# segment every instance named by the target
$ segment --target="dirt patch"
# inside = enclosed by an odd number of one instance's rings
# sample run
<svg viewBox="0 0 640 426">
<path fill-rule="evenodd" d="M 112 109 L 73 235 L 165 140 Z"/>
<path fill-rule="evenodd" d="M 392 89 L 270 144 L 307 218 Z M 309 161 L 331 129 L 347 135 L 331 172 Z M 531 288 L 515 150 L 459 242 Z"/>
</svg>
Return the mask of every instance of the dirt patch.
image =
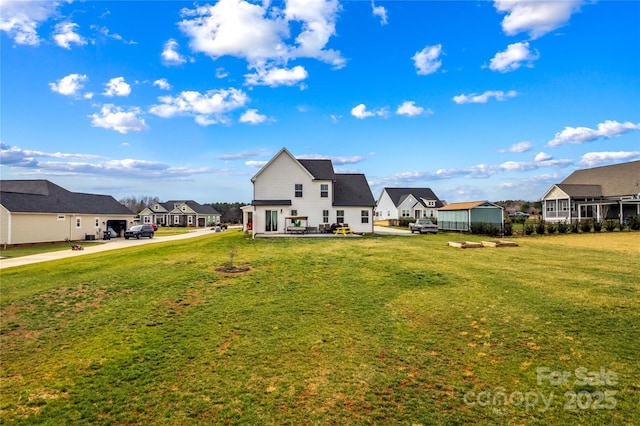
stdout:
<svg viewBox="0 0 640 426">
<path fill-rule="evenodd" d="M 218 273 L 219 272 L 230 274 L 238 274 L 250 271 L 251 269 L 248 265 L 235 266 L 224 265 L 215 269 Z"/>
</svg>

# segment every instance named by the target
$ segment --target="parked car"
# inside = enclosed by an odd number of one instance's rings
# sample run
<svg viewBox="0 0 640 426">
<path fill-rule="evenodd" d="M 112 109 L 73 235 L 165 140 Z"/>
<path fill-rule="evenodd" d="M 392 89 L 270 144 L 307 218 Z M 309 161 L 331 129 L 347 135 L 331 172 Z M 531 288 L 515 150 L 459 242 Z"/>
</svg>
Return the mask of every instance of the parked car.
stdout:
<svg viewBox="0 0 640 426">
<path fill-rule="evenodd" d="M 511 218 L 529 218 L 530 215 L 528 213 L 520 212 L 513 212 L 515 213 L 510 213 L 508 216 Z"/>
<path fill-rule="evenodd" d="M 158 227 L 156 224 L 151 224 L 151 228 L 152 227 L 154 232 L 157 231 Z"/>
<path fill-rule="evenodd" d="M 146 237 L 153 238 L 154 234 L 153 226 L 149 225 L 136 225 L 125 231 L 124 236 L 125 239 L 134 238 L 138 239 L 141 237 Z"/>
<path fill-rule="evenodd" d="M 431 220 L 427 219 L 417 219 L 416 222 L 409 223 L 409 229 L 412 233 L 418 231 L 420 234 L 425 233 L 437 233 L 438 228 L 436 224 L 434 224 Z"/>
</svg>

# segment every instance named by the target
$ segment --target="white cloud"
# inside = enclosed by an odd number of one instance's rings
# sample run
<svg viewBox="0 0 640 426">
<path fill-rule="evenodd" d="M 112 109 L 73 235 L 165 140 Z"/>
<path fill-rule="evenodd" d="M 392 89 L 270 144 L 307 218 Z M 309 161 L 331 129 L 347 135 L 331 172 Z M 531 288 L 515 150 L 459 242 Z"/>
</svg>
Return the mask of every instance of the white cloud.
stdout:
<svg viewBox="0 0 640 426">
<path fill-rule="evenodd" d="M 528 151 L 532 148 L 532 144 L 530 142 L 526 141 L 522 141 L 522 142 L 517 143 L 510 146 L 510 147 L 506 149 L 502 149 L 498 152 L 504 153 L 507 152 L 516 153 L 520 153 Z"/>
<path fill-rule="evenodd" d="M 385 117 L 388 115 L 386 108 L 383 108 L 372 111 L 367 111 L 365 104 L 360 104 L 351 109 L 351 114 L 355 117 L 359 119 L 364 119 L 364 118 L 376 116 Z"/>
<path fill-rule="evenodd" d="M 217 158 L 227 161 L 239 160 L 249 158 L 268 155 L 268 151 L 264 149 L 259 149 L 252 151 L 243 151 L 235 153 L 227 154 L 223 154 L 216 157 Z"/>
<path fill-rule="evenodd" d="M 125 82 L 124 77 L 117 77 L 112 79 L 106 84 L 106 88 L 102 95 L 109 97 L 118 96 L 124 97 L 128 96 L 131 92 L 131 88 L 129 84 Z"/>
<path fill-rule="evenodd" d="M 377 6 L 375 5 L 373 0 L 371 1 L 372 11 L 373 15 L 379 17 L 381 25 L 385 25 L 388 23 L 387 12 L 386 8 L 382 6 Z"/>
<path fill-rule="evenodd" d="M 101 127 L 107 129 L 114 130 L 120 133 L 125 134 L 131 132 L 140 132 L 148 129 L 144 119 L 139 117 L 140 112 L 141 112 L 139 108 L 132 108 L 127 111 L 123 111 L 122 108 L 109 104 L 104 104 L 101 109 L 100 114 L 96 113 L 89 116 L 92 120 L 92 127 Z"/>
<path fill-rule="evenodd" d="M 279 3 L 273 6 L 270 1 L 257 4 L 242 0 L 220 0 L 216 4 L 200 6 L 193 9 L 182 8 L 182 20 L 178 25 L 182 32 L 190 38 L 190 46 L 193 51 L 203 53 L 214 59 L 226 55 L 244 58 L 249 62 L 250 68 L 263 67 L 266 62 L 285 62 L 289 59 L 298 58 L 314 58 L 331 64 L 337 68 L 344 66 L 345 60 L 338 51 L 325 48 L 329 40 L 335 33 L 335 24 L 340 6 L 337 0 L 288 0 L 282 10 Z M 295 42 L 289 42 L 290 38 L 295 38 Z"/>
<path fill-rule="evenodd" d="M 498 71 L 504 73 L 514 71 L 523 65 L 530 68 L 533 67 L 533 61 L 539 59 L 539 54 L 537 50 L 530 52 L 529 42 L 519 42 L 508 45 L 506 51 L 499 52 L 491 59 L 489 67 L 492 71 Z"/>
<path fill-rule="evenodd" d="M 412 57 L 415 66 L 419 75 L 427 75 L 435 73 L 440 68 L 442 64 L 439 58 L 442 52 L 442 44 L 430 46 L 428 45 L 418 52 Z"/>
<path fill-rule="evenodd" d="M 72 22 L 64 22 L 58 23 L 55 27 L 55 33 L 53 37 L 57 45 L 66 49 L 71 49 L 71 44 L 75 44 L 81 46 L 87 44 L 87 41 L 75 31 L 78 27 L 78 25 Z"/>
<path fill-rule="evenodd" d="M 414 101 L 405 101 L 396 109 L 396 114 L 410 116 L 410 117 L 422 115 L 430 115 L 434 113 L 430 110 L 426 110 L 422 107 L 416 106 Z"/>
<path fill-rule="evenodd" d="M 248 97 L 243 91 L 233 88 L 228 89 L 210 90 L 203 94 L 196 91 L 183 91 L 177 96 L 162 96 L 158 98 L 161 103 L 150 108 L 149 112 L 158 116 L 165 118 L 176 116 L 194 116 L 196 123 L 204 126 L 213 124 L 224 123 L 229 121 L 225 114 L 242 107 L 249 101 Z"/>
<path fill-rule="evenodd" d="M 91 25 L 90 28 L 95 30 L 100 34 L 106 37 L 116 40 L 120 41 L 125 44 L 134 45 L 138 43 L 132 40 L 127 40 L 123 38 L 120 34 L 116 33 L 111 33 L 109 29 L 105 27 L 100 27 L 95 25 Z"/>
<path fill-rule="evenodd" d="M 153 82 L 153 85 L 158 87 L 163 90 L 170 90 L 172 87 L 166 78 L 160 78 L 162 79 L 158 79 Z"/>
<path fill-rule="evenodd" d="M 621 151 L 617 152 L 590 152 L 583 155 L 579 163 L 579 164 L 583 166 L 592 167 L 603 163 L 607 163 L 621 161 L 625 161 L 632 160 L 640 158 L 640 151 L 636 151 L 626 152 Z"/>
<path fill-rule="evenodd" d="M 458 104 L 475 103 L 485 103 L 489 101 L 492 97 L 498 101 L 503 101 L 509 98 L 517 96 L 517 92 L 513 90 L 506 92 L 500 91 L 486 91 L 479 95 L 474 93 L 467 95 L 463 94 L 453 97 L 453 101 Z"/>
<path fill-rule="evenodd" d="M 308 154 L 299 156 L 295 158 L 306 159 L 330 159 L 334 165 L 356 164 L 363 161 L 364 157 L 360 156 L 328 156 L 317 154 Z"/>
<path fill-rule="evenodd" d="M 330 116 L 329 116 L 331 120 L 334 124 L 339 122 L 343 117 L 342 115 L 330 114 Z"/>
<path fill-rule="evenodd" d="M 542 1 L 520 0 L 494 0 L 494 5 L 497 11 L 506 14 L 502 22 L 503 31 L 508 35 L 514 35 L 523 32 L 527 32 L 533 40 L 537 38 L 566 24 L 569 20 L 572 14 L 578 11 L 584 0 L 564 0 Z"/>
<path fill-rule="evenodd" d="M 540 152 L 535 156 L 534 161 L 538 162 L 543 161 L 547 161 L 552 159 L 553 157 L 550 155 L 544 152 Z"/>
<path fill-rule="evenodd" d="M 217 69 L 216 67 L 216 74 L 215 72 L 216 78 L 223 79 L 221 78 L 226 78 L 229 74 L 226 70 L 226 69 L 222 67 L 218 67 Z"/>
<path fill-rule="evenodd" d="M 66 76 L 60 79 L 54 83 L 48 83 L 52 91 L 66 96 L 80 96 L 79 92 L 83 89 L 85 81 L 89 81 L 87 75 L 74 73 Z"/>
<path fill-rule="evenodd" d="M 266 165 L 268 161 L 258 160 L 249 160 L 245 162 L 245 166 L 246 165 L 253 168 L 261 168 L 265 165 Z"/>
<path fill-rule="evenodd" d="M 240 122 L 244 123 L 253 124 L 251 125 L 259 124 L 267 120 L 267 116 L 259 114 L 256 109 L 250 109 L 243 113 L 239 120 Z"/>
<path fill-rule="evenodd" d="M 186 59 L 181 54 L 177 52 L 178 44 L 176 40 L 170 39 L 165 44 L 162 52 L 161 57 L 163 61 L 166 65 L 180 65 L 186 62 Z"/>
<path fill-rule="evenodd" d="M 3 1 L 0 10 L 0 31 L 5 31 L 13 40 L 16 44 L 25 45 L 38 46 L 41 40 L 37 32 L 38 26 L 56 14 L 57 9 L 61 2 L 55 1 Z"/>
<path fill-rule="evenodd" d="M 564 144 L 580 144 L 602 138 L 608 139 L 613 137 L 618 136 L 633 130 L 640 130 L 640 123 L 636 123 L 628 122 L 622 123 L 612 120 L 608 120 L 599 124 L 597 129 L 593 129 L 585 127 L 566 127 L 563 131 L 556 133 L 555 137 L 547 145 L 551 147 L 555 147 Z"/>
<path fill-rule="evenodd" d="M 309 76 L 305 68 L 301 66 L 296 66 L 291 69 L 284 68 L 258 69 L 256 73 L 245 75 L 247 85 L 265 85 L 275 87 L 284 85 L 287 86 L 292 86 L 304 80 Z"/>
</svg>

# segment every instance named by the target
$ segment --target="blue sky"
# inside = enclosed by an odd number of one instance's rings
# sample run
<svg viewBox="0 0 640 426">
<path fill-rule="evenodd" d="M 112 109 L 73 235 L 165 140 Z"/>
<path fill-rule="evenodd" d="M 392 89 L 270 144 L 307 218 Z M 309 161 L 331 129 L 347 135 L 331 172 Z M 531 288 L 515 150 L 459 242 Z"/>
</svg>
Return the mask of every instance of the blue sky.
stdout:
<svg viewBox="0 0 640 426">
<path fill-rule="evenodd" d="M 1 87 L 1 179 L 48 179 L 72 191 L 108 194 L 118 198 L 134 195 L 158 196 L 161 200 L 192 199 L 201 202 L 252 200 L 251 176 L 283 146 L 300 158 L 331 158 L 338 172 L 365 172 L 376 198 L 384 186 L 428 186 L 445 201 L 539 199 L 547 189 L 577 169 L 640 159 L 640 1 L 377 1 L 297 0 L 265 2 L 230 0 L 214 2 L 160 1 L 0 1 Z"/>
</svg>

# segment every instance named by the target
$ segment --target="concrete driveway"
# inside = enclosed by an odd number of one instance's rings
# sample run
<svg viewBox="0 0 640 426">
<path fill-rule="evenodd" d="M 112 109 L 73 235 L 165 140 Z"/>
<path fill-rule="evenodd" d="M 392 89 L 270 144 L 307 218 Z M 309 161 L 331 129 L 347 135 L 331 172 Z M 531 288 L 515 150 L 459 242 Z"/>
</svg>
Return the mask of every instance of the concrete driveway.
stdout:
<svg viewBox="0 0 640 426">
<path fill-rule="evenodd" d="M 399 229 L 391 228 L 383 226 L 378 226 L 374 225 L 374 234 L 387 235 L 402 235 L 406 236 L 417 235 L 412 233 L 407 229 Z"/>
<path fill-rule="evenodd" d="M 186 239 L 208 234 L 215 233 L 208 228 L 203 228 L 190 231 L 188 233 L 171 236 L 155 236 L 151 239 L 147 238 L 125 240 L 124 238 L 118 238 L 106 241 L 99 240 L 100 244 L 88 247 L 78 251 L 68 250 L 57 251 L 13 258 L 0 259 L 0 270 L 17 266 L 25 265 L 78 256 L 94 253 L 141 245 L 146 244 L 150 244 L 176 240 Z M 222 232 L 237 232 L 237 229 L 230 228 L 229 230 Z M 75 243 L 69 242 L 70 247 Z"/>
</svg>

